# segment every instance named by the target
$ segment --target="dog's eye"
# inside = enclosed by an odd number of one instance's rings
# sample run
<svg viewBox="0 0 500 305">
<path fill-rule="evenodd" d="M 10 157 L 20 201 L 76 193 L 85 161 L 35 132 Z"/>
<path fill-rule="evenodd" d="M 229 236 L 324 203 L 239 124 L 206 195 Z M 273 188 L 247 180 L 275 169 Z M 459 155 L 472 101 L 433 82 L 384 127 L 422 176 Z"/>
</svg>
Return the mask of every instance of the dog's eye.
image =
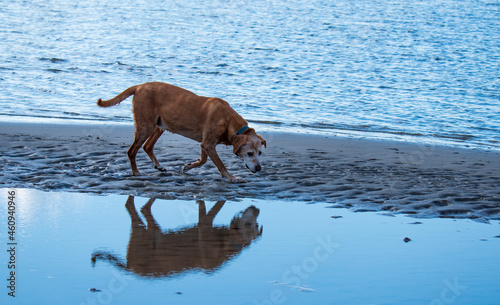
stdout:
<svg viewBox="0 0 500 305">
<path fill-rule="evenodd" d="M 254 152 L 249 152 L 246 154 L 250 157 L 252 157 L 254 154 Z"/>
</svg>

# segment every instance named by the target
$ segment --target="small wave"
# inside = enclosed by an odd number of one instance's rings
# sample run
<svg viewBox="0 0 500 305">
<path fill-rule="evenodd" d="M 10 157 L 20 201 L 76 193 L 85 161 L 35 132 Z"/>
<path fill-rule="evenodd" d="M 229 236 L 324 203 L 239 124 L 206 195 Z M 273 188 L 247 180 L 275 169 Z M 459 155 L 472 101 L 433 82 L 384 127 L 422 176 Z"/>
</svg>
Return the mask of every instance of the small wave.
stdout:
<svg viewBox="0 0 500 305">
<path fill-rule="evenodd" d="M 195 72 L 195 73 L 200 74 L 210 75 L 219 76 L 223 75 L 228 76 L 234 76 L 234 74 L 225 72 L 215 71 L 205 71 L 200 70 Z"/>
<path fill-rule="evenodd" d="M 257 120 L 246 120 L 251 123 L 252 123 L 268 125 L 281 126 L 285 124 L 282 122 L 275 121 Z"/>
<path fill-rule="evenodd" d="M 250 49 L 253 49 L 251 50 L 262 51 L 272 51 L 279 52 L 279 49 L 273 48 L 258 47 L 254 47 Z"/>
<path fill-rule="evenodd" d="M 393 136 L 400 138 L 400 137 L 407 138 L 409 137 L 414 138 L 426 138 L 443 139 L 464 142 L 469 141 L 475 138 L 475 136 L 467 134 L 436 133 L 424 133 L 396 130 L 384 127 L 369 125 L 354 125 L 338 124 L 316 123 L 287 123 L 276 121 L 254 120 L 248 120 L 248 122 L 259 124 L 276 126 L 277 127 L 290 127 L 290 129 L 299 128 L 303 130 L 319 130 L 323 133 L 331 133 L 340 132 L 349 134 L 349 132 L 361 133 L 366 135 L 370 134 L 377 139 L 377 135 L 386 134 L 385 138 Z M 480 145 L 482 143 L 476 143 Z"/>
<path fill-rule="evenodd" d="M 13 119 L 18 118 L 24 118 L 21 120 L 28 122 L 32 119 L 36 121 L 37 119 L 58 120 L 68 121 L 72 120 L 83 121 L 90 121 L 88 122 L 96 121 L 101 122 L 103 121 L 108 122 L 110 121 L 108 117 L 94 115 L 90 116 L 79 117 L 71 115 L 71 116 L 52 115 L 32 114 L 28 115 L 24 114 L 0 113 L 0 116 L 5 116 Z M 125 122 L 128 120 L 119 120 L 115 119 L 116 122 Z"/>
<path fill-rule="evenodd" d="M 45 69 L 45 71 L 46 71 L 54 73 L 60 73 L 65 72 L 64 70 L 56 69 L 50 68 L 52 69 Z"/>
<path fill-rule="evenodd" d="M 41 58 L 37 58 L 41 61 L 49 62 L 54 63 L 62 63 L 67 62 L 67 60 L 59 58 L 55 58 L 39 57 Z"/>
<path fill-rule="evenodd" d="M 129 65 L 119 61 L 114 61 L 116 62 L 108 62 L 102 63 L 102 65 L 107 66 L 111 66 L 115 65 L 120 66 L 127 66 Z"/>
<path fill-rule="evenodd" d="M 473 139 L 474 137 L 473 135 L 459 134 L 432 134 L 431 136 L 438 138 L 452 139 L 457 140 L 465 141 Z"/>
<path fill-rule="evenodd" d="M 216 71 L 196 71 L 195 73 L 201 74 L 214 75 L 220 75 L 223 73 Z"/>
</svg>

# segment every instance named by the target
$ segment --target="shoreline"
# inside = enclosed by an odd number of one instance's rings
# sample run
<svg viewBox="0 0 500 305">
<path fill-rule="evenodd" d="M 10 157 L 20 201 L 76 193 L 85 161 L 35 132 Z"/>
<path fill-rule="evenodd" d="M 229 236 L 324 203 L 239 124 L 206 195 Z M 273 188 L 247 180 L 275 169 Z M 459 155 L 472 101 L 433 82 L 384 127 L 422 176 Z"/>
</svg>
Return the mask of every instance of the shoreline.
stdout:
<svg viewBox="0 0 500 305">
<path fill-rule="evenodd" d="M 0 179 L 0 188 L 32 188 L 49 191 L 73 191 L 103 194 L 121 194 L 168 199 L 229 199 L 248 198 L 329 203 L 334 207 L 347 207 L 355 211 L 383 211 L 413 215 L 417 217 L 436 217 L 500 219 L 500 152 L 393 141 L 258 131 L 269 144 L 262 157 L 263 172 L 252 175 L 232 153 L 230 147 L 218 146 L 219 155 L 231 173 L 246 179 L 248 183 L 241 185 L 228 184 L 220 175 L 211 161 L 202 167 L 183 175 L 178 171 L 183 165 L 198 159 L 200 150 L 198 143 L 180 136 L 164 133 L 155 147 L 155 153 L 167 172 L 161 173 L 155 170 L 147 155 L 141 150 L 136 158 L 143 177 L 131 176 L 126 151 L 133 140 L 133 126 L 122 124 L 57 124 L 0 122 L 0 139 L 2 143 L 0 161 L 3 175 Z"/>
<path fill-rule="evenodd" d="M 292 126 L 277 122 L 257 121 L 247 120 L 251 126 L 258 130 L 265 131 L 270 133 L 287 134 L 302 136 L 317 136 L 334 138 L 361 139 L 369 141 L 395 142 L 413 145 L 427 145 L 468 150 L 475 150 L 500 153 L 500 146 L 491 143 L 489 144 L 461 141 L 460 136 L 432 136 L 421 134 L 417 134 L 398 132 L 371 131 L 367 130 L 334 128 L 329 129 L 324 127 L 304 126 L 298 123 Z M 133 121 L 111 121 L 108 123 L 104 120 L 79 119 L 73 118 L 36 117 L 0 115 L 0 126 L 12 124 L 66 125 L 71 126 L 96 126 L 97 129 L 100 126 L 133 126 Z M 455 141 L 443 141 L 443 139 L 455 139 Z M 25 123 L 28 118 L 30 123 Z"/>
</svg>

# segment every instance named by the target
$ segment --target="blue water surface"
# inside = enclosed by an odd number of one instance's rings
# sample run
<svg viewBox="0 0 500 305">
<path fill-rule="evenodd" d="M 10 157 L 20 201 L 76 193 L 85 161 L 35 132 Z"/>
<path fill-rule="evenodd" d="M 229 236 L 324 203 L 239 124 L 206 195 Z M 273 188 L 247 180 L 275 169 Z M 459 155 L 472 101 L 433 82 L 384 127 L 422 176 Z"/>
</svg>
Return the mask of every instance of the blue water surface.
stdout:
<svg viewBox="0 0 500 305">
<path fill-rule="evenodd" d="M 404 139 L 417 142 L 437 142 L 443 144 L 500 150 L 500 30 L 500 2 L 496 0 L 431 1 L 413 0 L 264 1 L 260 0 L 208 1 L 132 1 L 128 0 L 92 1 L 43 0 L 39 1 L 2 1 L 0 8 L 0 120 L 15 118 L 28 121 L 41 118 L 52 119 L 58 118 L 97 121 L 132 122 L 130 100 L 113 109 L 100 109 L 94 104 L 98 98 L 108 99 L 130 86 L 150 81 L 165 81 L 206 96 L 217 96 L 225 99 L 248 120 L 262 128 L 379 138 Z"/>
<path fill-rule="evenodd" d="M 204 204 L 207 213 L 218 203 L 207 201 L 156 200 L 150 209 L 150 215 L 144 208 L 150 199 L 135 197 L 133 212 L 144 224 L 138 228 L 131 225 L 132 215 L 127 207 L 132 197 L 120 195 L 98 196 L 86 194 L 16 189 L 17 298 L 8 297 L 5 285 L 0 296 L 0 303 L 18 305 L 45 304 L 61 305 L 74 304 L 231 304 L 235 305 L 312 304 L 358 305 L 363 304 L 397 305 L 476 304 L 498 304 L 500 279 L 498 221 L 483 223 L 460 219 L 417 219 L 399 215 L 388 216 L 377 213 L 356 213 L 347 209 L 329 208 L 324 204 L 244 199 L 226 202 L 213 219 L 213 227 L 227 230 L 235 216 L 252 205 L 261 211 L 256 220 L 263 232 L 230 256 L 224 258 L 216 268 L 206 268 L 208 259 L 200 259 L 190 237 L 184 229 L 195 227 L 199 220 L 199 205 Z M 158 255 L 176 251 L 183 255 L 185 266 L 191 266 L 193 261 L 200 263 L 200 269 L 187 268 L 181 272 L 165 273 L 173 260 L 184 266 L 174 255 Z M 133 231 L 141 228 L 157 238 L 139 240 L 143 248 L 137 247 Z M 235 233 L 234 243 L 211 243 L 211 249 L 227 249 L 245 239 Z M 8 252 L 0 251 L 0 271 L 6 279 Z M 157 273 L 150 276 L 136 272 L 138 265 L 153 266 Z M 100 259 L 94 265 L 91 259 L 95 253 L 108 253 L 117 260 Z M 142 261 L 132 260 L 134 252 L 151 251 Z M 7 227 L 6 217 L 0 217 L 0 226 Z M 7 206 L 1 205 L 0 214 L 7 215 Z M 186 253 L 182 247 L 190 247 L 193 253 Z M 7 194 L 7 189 L 0 189 L 0 193 Z M 198 240 L 210 241 L 202 236 Z M 160 251 L 172 247 L 170 252 Z M 160 230 L 153 230 L 155 223 Z"/>
</svg>

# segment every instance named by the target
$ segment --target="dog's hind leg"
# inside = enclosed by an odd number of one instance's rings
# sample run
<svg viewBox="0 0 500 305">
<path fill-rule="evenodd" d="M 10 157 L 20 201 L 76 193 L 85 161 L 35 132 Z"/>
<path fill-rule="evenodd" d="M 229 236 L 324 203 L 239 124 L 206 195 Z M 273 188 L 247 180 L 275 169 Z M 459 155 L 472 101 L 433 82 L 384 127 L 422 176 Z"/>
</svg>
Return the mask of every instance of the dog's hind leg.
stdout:
<svg viewBox="0 0 500 305">
<path fill-rule="evenodd" d="M 143 146 L 144 151 L 145 151 L 153 162 L 155 166 L 155 169 L 157 169 L 162 172 L 165 172 L 166 170 L 165 168 L 161 166 L 154 153 L 153 150 L 155 144 L 161 135 L 163 134 L 164 130 L 163 130 L 157 126 L 156 126 L 152 133 L 147 140 Z"/>
<path fill-rule="evenodd" d="M 135 138 L 133 143 L 130 147 L 127 152 L 129 159 L 132 171 L 132 175 L 140 175 L 140 173 L 137 167 L 136 162 L 136 156 L 139 150 L 144 143 L 149 137 L 153 131 L 154 127 L 148 128 L 142 128 L 136 124 Z"/>
<path fill-rule="evenodd" d="M 201 166 L 206 163 L 208 155 L 202 148 L 200 158 L 196 161 L 186 165 L 182 168 L 181 172 L 184 173 L 193 168 Z"/>
</svg>

